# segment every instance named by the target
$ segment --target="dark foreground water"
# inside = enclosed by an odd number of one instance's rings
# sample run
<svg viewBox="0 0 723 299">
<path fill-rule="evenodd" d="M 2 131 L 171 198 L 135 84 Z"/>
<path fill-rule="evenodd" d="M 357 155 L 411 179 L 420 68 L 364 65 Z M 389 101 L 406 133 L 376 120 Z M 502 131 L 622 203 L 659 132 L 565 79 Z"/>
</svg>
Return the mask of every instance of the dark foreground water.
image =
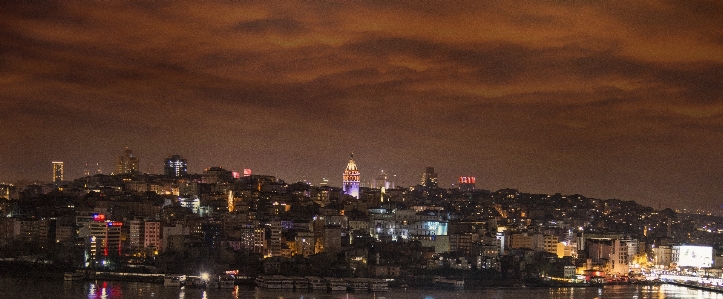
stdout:
<svg viewBox="0 0 723 299">
<path fill-rule="evenodd" d="M 70 282 L 36 279 L 0 278 L 0 298 L 7 299 L 42 298 L 77 298 L 100 299 L 135 298 L 190 299 L 215 299 L 234 298 L 267 299 L 367 299 L 375 298 L 382 299 L 398 298 L 403 299 L 437 299 L 454 298 L 458 299 L 497 298 L 531 298 L 535 299 L 558 298 L 610 298 L 658 299 L 669 298 L 723 299 L 723 294 L 669 285 L 651 286 L 626 285 L 582 288 L 495 288 L 480 290 L 401 290 L 397 289 L 375 294 L 307 292 L 274 291 L 243 288 L 218 290 L 185 289 L 174 287 L 165 287 L 159 284 L 109 281 L 83 281 Z"/>
</svg>

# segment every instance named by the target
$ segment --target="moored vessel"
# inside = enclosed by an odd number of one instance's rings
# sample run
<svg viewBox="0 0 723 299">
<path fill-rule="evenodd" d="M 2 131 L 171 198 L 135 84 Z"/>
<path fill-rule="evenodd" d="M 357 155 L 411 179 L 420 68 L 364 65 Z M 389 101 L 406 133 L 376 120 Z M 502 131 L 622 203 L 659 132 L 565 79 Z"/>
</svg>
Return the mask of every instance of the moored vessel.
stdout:
<svg viewBox="0 0 723 299">
<path fill-rule="evenodd" d="M 86 278 L 86 277 L 85 273 L 81 270 L 77 270 L 73 272 L 65 272 L 64 275 L 64 280 L 67 281 L 71 281 L 82 280 Z"/>
<path fill-rule="evenodd" d="M 327 279 L 328 285 L 328 289 L 331 291 L 346 291 L 347 289 L 347 283 L 345 280 L 337 278 L 329 278 Z"/>
<path fill-rule="evenodd" d="M 458 279 L 453 279 L 441 277 L 435 277 L 433 280 L 434 285 L 439 287 L 446 288 L 463 289 L 464 287 L 464 280 Z"/>
</svg>

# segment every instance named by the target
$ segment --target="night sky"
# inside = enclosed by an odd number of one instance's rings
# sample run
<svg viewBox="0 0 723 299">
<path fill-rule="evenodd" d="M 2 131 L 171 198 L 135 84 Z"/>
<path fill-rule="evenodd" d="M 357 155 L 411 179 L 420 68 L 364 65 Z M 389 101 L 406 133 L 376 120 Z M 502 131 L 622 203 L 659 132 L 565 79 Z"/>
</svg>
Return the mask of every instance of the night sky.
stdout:
<svg viewBox="0 0 723 299">
<path fill-rule="evenodd" d="M 189 160 L 189 172 L 199 173 L 210 165 L 276 176 L 288 182 L 307 180 L 315 185 L 325 176 L 337 187 L 352 151 L 364 183 L 372 180 L 382 170 L 396 176 L 398 186 L 418 184 L 425 166 L 433 166 L 439 174 L 441 186 L 448 187 L 461 175 L 476 176 L 478 189 L 518 188 L 521 192 L 579 194 L 591 197 L 631 200 L 653 207 L 720 209 L 723 199 L 723 5 L 722 1 L 413 1 L 274 1 L 264 5 L 217 1 L 92 1 L 52 3 L 28 1 L 0 5 L 0 181 L 11 182 L 20 179 L 51 181 L 51 160 L 65 161 L 65 179 L 82 177 L 86 162 L 93 171 L 97 162 L 105 174 L 112 172 L 114 160 L 128 146 L 139 159 L 143 172 L 161 173 L 163 158 L 179 153 Z"/>
</svg>

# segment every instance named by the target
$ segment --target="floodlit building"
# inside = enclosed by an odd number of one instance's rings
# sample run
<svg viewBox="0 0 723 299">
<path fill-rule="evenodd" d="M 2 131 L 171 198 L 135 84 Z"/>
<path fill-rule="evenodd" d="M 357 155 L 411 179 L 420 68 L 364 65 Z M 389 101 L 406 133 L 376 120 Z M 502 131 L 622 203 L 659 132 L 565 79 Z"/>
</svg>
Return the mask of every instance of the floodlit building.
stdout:
<svg viewBox="0 0 723 299">
<path fill-rule="evenodd" d="M 84 238 L 86 247 L 85 256 L 86 267 L 98 264 L 104 265 L 108 256 L 119 256 L 122 254 L 121 239 L 122 222 L 105 220 L 105 215 L 101 214 L 93 214 L 93 220 L 89 222 L 85 222 L 79 235 Z"/>
<path fill-rule="evenodd" d="M 53 168 L 52 182 L 56 183 L 64 180 L 64 164 L 63 162 L 55 161 L 57 162 L 52 162 Z"/>
<path fill-rule="evenodd" d="M 353 154 L 352 154 L 343 175 L 343 193 L 351 196 L 358 199 L 359 197 L 360 178 L 360 174 L 355 163 L 353 159 Z"/>
<path fill-rule="evenodd" d="M 459 177 L 458 185 L 461 192 L 462 191 L 474 191 L 475 187 L 476 177 L 470 176 L 461 176 L 463 177 Z"/>
<path fill-rule="evenodd" d="M 120 174 L 129 174 L 134 173 L 139 171 L 139 161 L 138 157 L 133 156 L 132 151 L 127 147 L 122 155 L 116 157 L 115 170 L 113 174 L 119 175 Z"/>
<path fill-rule="evenodd" d="M 177 155 L 173 155 L 165 160 L 164 163 L 164 174 L 169 177 L 180 177 L 188 175 L 187 170 L 187 160 L 182 157 L 183 156 Z"/>
<path fill-rule="evenodd" d="M 672 263 L 676 264 L 679 267 L 685 267 L 708 268 L 712 267 L 713 257 L 713 248 L 709 246 L 678 245 L 672 247 Z"/>
</svg>

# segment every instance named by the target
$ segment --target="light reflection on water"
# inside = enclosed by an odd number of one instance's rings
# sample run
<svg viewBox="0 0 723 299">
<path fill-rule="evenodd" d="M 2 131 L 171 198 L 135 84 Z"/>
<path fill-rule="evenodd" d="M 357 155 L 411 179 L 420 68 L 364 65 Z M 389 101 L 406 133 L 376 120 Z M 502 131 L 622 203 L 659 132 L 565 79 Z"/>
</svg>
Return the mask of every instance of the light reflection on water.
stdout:
<svg viewBox="0 0 723 299">
<path fill-rule="evenodd" d="M 492 288 L 480 290 L 463 290 L 459 291 L 443 290 L 392 290 L 388 292 L 375 294 L 367 293 L 294 292 L 288 291 L 259 290 L 242 287 L 231 289 L 190 289 L 174 287 L 164 287 L 160 284 L 129 282 L 109 282 L 103 281 L 69 282 L 35 279 L 0 278 L 0 298 L 20 299 L 25 298 L 69 298 L 107 299 L 131 298 L 184 299 L 236 299 L 240 298 L 267 299 L 437 299 L 518 298 L 551 299 L 572 299 L 577 298 L 594 299 L 620 299 L 624 298 L 649 299 L 723 299 L 723 294 L 669 285 L 653 286 L 607 286 L 603 288 L 592 287 L 586 288 Z"/>
</svg>

